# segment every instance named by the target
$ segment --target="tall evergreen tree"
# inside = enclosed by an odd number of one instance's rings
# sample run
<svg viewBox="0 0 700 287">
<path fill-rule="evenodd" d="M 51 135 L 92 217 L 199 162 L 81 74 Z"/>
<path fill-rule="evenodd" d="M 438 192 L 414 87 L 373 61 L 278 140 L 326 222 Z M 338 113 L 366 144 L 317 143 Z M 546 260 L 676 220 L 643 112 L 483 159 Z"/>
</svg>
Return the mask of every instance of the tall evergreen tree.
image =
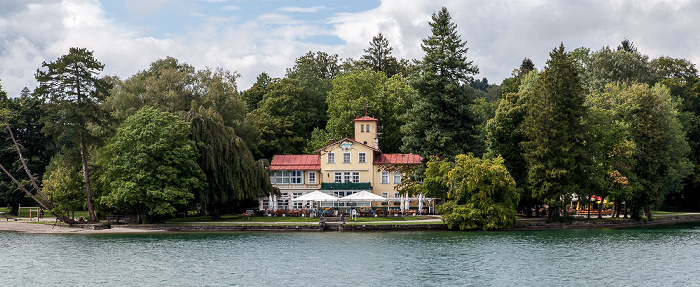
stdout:
<svg viewBox="0 0 700 287">
<path fill-rule="evenodd" d="M 105 126 L 109 115 L 99 107 L 108 96 L 108 92 L 111 87 L 106 81 L 98 77 L 105 66 L 95 59 L 92 52 L 84 48 L 70 48 L 69 54 L 62 56 L 53 62 L 41 64 L 46 70 L 38 69 L 36 76 L 39 86 L 36 91 L 36 96 L 46 103 L 47 112 L 45 131 L 59 138 L 68 140 L 79 152 L 82 167 L 89 219 L 94 222 L 96 218 L 92 202 L 92 188 L 90 182 L 90 170 L 88 156 L 89 148 L 99 141 L 99 137 L 93 133 L 95 127 Z"/>
<path fill-rule="evenodd" d="M 400 65 L 396 58 L 391 55 L 393 48 L 389 46 L 388 40 L 380 33 L 374 37 L 370 43 L 370 47 L 364 50 L 365 54 L 360 58 L 361 66 L 368 68 L 374 71 L 383 71 L 389 78 L 400 72 Z"/>
<path fill-rule="evenodd" d="M 523 128 L 525 135 L 529 140 L 523 143 L 524 151 L 524 157 L 527 163 L 529 184 L 533 197 L 542 200 L 550 205 L 550 217 L 558 215 L 558 207 L 563 206 L 561 202 L 583 187 L 586 175 L 590 173 L 590 159 L 587 155 L 585 143 L 587 132 L 583 120 L 587 110 L 584 104 L 584 91 L 579 78 L 578 71 L 572 59 L 565 53 L 563 43 L 550 53 L 550 58 L 536 85 L 534 95 L 529 97 L 528 112 L 524 119 Z"/>
<path fill-rule="evenodd" d="M 472 99 L 465 89 L 464 84 L 469 82 L 474 74 L 478 73 L 478 68 L 468 61 L 466 55 L 466 42 L 461 40 L 456 31 L 456 25 L 452 21 L 447 9 L 443 7 L 441 11 L 432 15 L 431 29 L 433 34 L 423 41 L 422 48 L 426 53 L 419 65 L 421 69 L 419 79 L 413 84 L 419 95 L 412 107 L 404 116 L 406 123 L 401 129 L 406 135 L 403 139 L 402 149 L 407 152 L 415 152 L 427 158 L 433 155 L 439 155 L 451 158 L 458 154 L 465 154 L 473 150 L 477 142 L 475 138 L 474 125 L 475 120 L 470 109 Z"/>
</svg>

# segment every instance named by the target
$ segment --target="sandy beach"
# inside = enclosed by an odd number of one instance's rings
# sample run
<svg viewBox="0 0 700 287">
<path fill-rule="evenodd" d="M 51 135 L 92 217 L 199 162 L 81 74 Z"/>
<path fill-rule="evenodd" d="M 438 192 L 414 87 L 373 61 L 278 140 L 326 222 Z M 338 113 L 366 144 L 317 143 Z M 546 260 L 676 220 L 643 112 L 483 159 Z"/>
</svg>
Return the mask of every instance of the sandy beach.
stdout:
<svg viewBox="0 0 700 287">
<path fill-rule="evenodd" d="M 128 233 L 137 233 L 164 232 L 160 230 L 139 229 L 123 227 L 107 229 L 94 229 L 89 225 L 82 227 L 71 227 L 66 224 L 62 224 L 54 226 L 55 221 L 45 218 L 38 222 L 35 220 L 31 221 L 28 219 L 24 218 L 17 221 L 11 220 L 0 219 L 0 232 L 15 232 L 22 233 L 45 234 L 105 234 Z"/>
</svg>

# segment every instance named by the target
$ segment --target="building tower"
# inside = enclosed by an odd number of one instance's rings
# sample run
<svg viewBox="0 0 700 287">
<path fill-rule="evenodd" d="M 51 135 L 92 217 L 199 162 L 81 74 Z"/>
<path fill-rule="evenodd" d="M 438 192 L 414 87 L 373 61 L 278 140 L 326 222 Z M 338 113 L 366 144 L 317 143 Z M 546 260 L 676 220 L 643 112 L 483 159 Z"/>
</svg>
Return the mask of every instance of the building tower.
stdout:
<svg viewBox="0 0 700 287">
<path fill-rule="evenodd" d="M 378 120 L 369 116 L 365 115 L 364 117 L 353 119 L 355 130 L 355 141 L 376 149 L 379 149 L 378 141 L 377 124 Z"/>
</svg>

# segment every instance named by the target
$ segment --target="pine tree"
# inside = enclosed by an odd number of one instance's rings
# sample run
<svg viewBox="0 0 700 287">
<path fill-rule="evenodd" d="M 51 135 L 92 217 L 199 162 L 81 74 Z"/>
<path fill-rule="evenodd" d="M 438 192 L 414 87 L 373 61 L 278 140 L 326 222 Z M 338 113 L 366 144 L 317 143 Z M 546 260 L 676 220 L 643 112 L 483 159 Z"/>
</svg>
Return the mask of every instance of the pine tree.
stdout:
<svg viewBox="0 0 700 287">
<path fill-rule="evenodd" d="M 465 154 L 473 150 L 476 144 L 474 127 L 475 121 L 469 106 L 473 100 L 462 85 L 471 81 L 472 75 L 478 73 L 478 68 L 466 59 L 466 42 L 462 41 L 456 31 L 456 25 L 452 21 L 447 9 L 443 7 L 439 13 L 433 15 L 430 24 L 432 28 L 432 35 L 423 41 L 422 48 L 426 53 L 419 65 L 421 69 L 419 79 L 413 84 L 419 95 L 412 107 L 404 116 L 406 123 L 401 129 L 406 135 L 403 139 L 402 149 L 406 152 L 415 152 L 427 158 L 433 155 L 452 157 L 458 154 Z"/>
<path fill-rule="evenodd" d="M 35 77 L 39 83 L 36 93 L 37 97 L 46 102 L 47 114 L 45 130 L 58 138 L 66 139 L 78 149 L 83 172 L 88 212 L 90 221 L 95 221 L 96 219 L 92 202 L 92 190 L 90 182 L 90 169 L 88 165 L 88 149 L 100 139 L 91 132 L 96 127 L 104 126 L 109 116 L 100 106 L 108 95 L 110 84 L 97 77 L 105 66 L 95 59 L 92 52 L 84 48 L 70 48 L 69 53 L 50 63 L 43 62 L 42 66 L 46 71 L 39 69 Z"/>
<path fill-rule="evenodd" d="M 533 197 L 549 204 L 552 211 L 550 217 L 558 215 L 556 207 L 561 207 L 561 201 L 571 197 L 572 193 L 583 187 L 586 175 L 590 173 L 590 158 L 586 155 L 585 138 L 587 133 L 583 120 L 587 110 L 584 104 L 584 90 L 581 84 L 578 73 L 573 61 L 565 52 L 563 44 L 550 53 L 550 58 L 547 62 L 547 66 L 537 82 L 533 96 L 529 98 L 528 106 L 529 110 L 522 125 L 525 135 L 529 140 L 523 143 L 524 151 L 524 157 L 527 163 L 529 184 Z"/>
</svg>

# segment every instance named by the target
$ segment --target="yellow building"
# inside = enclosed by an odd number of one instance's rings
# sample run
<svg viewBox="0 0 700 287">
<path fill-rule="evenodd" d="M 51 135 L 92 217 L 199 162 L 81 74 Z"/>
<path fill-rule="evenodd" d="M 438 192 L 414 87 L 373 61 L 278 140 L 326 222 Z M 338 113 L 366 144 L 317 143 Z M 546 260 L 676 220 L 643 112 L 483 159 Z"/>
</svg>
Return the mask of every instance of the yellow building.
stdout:
<svg viewBox="0 0 700 287">
<path fill-rule="evenodd" d="M 260 210 L 271 209 L 302 209 L 315 207 L 313 202 L 292 201 L 293 199 L 316 190 L 341 198 L 365 190 L 387 199 L 383 201 L 353 203 L 353 206 L 381 208 L 400 208 L 402 196 L 394 189 L 401 181 L 403 176 L 400 172 L 395 171 L 397 166 L 408 165 L 420 165 L 423 158 L 416 154 L 382 154 L 379 148 L 379 141 L 377 129 L 377 119 L 365 116 L 354 120 L 355 138 L 346 138 L 337 141 L 329 140 L 328 145 L 318 149 L 314 155 L 275 155 L 272 160 L 270 170 L 270 177 L 272 184 L 281 190 L 282 196 L 273 198 L 264 198 L 259 201 Z M 410 208 L 416 209 L 419 205 L 418 198 L 408 198 Z M 347 202 L 321 204 L 345 207 Z M 426 210 L 430 209 L 430 203 L 426 199 L 422 205 Z"/>
</svg>

